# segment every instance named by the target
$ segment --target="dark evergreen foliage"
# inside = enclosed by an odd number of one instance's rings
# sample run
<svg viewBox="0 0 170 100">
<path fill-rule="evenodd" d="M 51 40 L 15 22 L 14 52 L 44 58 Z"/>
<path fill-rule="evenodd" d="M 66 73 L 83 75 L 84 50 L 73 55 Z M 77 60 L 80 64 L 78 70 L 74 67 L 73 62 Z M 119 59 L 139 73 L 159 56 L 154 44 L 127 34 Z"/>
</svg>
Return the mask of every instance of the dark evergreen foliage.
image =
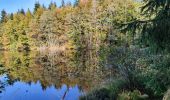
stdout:
<svg viewBox="0 0 170 100">
<path fill-rule="evenodd" d="M 61 3 L 61 7 L 64 7 L 65 5 L 65 0 L 62 0 Z"/>
<path fill-rule="evenodd" d="M 2 23 L 7 21 L 7 14 L 5 10 L 3 9 L 1 12 L 1 18 L 0 22 Z"/>
<path fill-rule="evenodd" d="M 40 5 L 41 6 L 39 2 L 36 2 L 34 8 L 34 14 L 36 12 L 39 7 L 40 9 Z"/>
<path fill-rule="evenodd" d="M 125 30 L 129 30 L 130 31 L 134 34 L 136 34 L 140 33 L 141 35 L 140 42 L 146 47 L 151 47 L 155 52 L 159 52 L 163 50 L 169 52 L 170 50 L 170 14 L 170 0 L 143 0 L 145 1 L 145 5 L 142 7 L 141 12 L 144 17 L 145 15 L 145 18 L 138 18 L 134 19 L 134 21 L 128 23 L 127 22 L 125 26 L 126 26 Z"/>
<path fill-rule="evenodd" d="M 75 0 L 74 5 L 74 7 L 78 6 L 80 1 L 81 0 Z"/>
</svg>

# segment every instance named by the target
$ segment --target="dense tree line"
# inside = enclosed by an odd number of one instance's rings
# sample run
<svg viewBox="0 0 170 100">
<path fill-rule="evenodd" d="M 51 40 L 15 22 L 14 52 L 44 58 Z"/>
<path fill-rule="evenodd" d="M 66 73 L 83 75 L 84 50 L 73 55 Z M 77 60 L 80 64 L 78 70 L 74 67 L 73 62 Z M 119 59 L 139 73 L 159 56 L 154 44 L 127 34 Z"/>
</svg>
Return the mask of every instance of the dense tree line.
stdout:
<svg viewBox="0 0 170 100">
<path fill-rule="evenodd" d="M 34 10 L 32 13 L 28 8 L 27 12 L 22 9 L 16 13 L 12 14 L 7 14 L 4 9 L 1 13 L 1 24 L 2 28 L 1 33 L 1 44 L 3 44 L 4 49 L 16 49 L 27 50 L 40 47 L 57 46 L 63 46 L 69 44 L 72 46 L 76 46 L 77 50 L 79 48 L 95 49 L 100 47 L 100 45 L 107 44 L 106 42 L 112 41 L 115 39 L 111 39 L 110 36 L 118 34 L 116 31 L 116 24 L 119 20 L 121 23 L 124 19 L 124 14 L 123 1 L 114 1 L 110 0 L 92 1 L 93 0 L 81 1 L 77 0 L 73 6 L 69 3 L 66 3 L 62 0 L 62 4 L 61 7 L 57 7 L 55 3 L 51 2 L 48 8 L 44 7 L 46 6 L 40 5 L 37 1 L 35 4 Z M 135 6 L 132 1 L 128 0 L 129 6 L 126 7 L 129 9 L 127 20 L 131 20 L 134 15 Z M 121 5 L 119 8 L 119 2 Z M 110 4 L 110 2 L 114 2 Z"/>
</svg>

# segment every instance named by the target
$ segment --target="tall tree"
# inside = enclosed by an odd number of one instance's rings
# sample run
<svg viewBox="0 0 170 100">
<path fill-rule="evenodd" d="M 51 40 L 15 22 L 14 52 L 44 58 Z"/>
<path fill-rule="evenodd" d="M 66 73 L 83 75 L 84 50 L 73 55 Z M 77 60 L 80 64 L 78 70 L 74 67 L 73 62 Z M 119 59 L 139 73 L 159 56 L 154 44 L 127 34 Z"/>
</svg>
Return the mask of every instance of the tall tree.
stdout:
<svg viewBox="0 0 170 100">
<path fill-rule="evenodd" d="M 10 14 L 10 19 L 13 20 L 13 13 Z"/>
<path fill-rule="evenodd" d="M 49 9 L 51 10 L 56 9 L 57 5 L 56 6 L 56 2 L 51 2 L 48 8 Z"/>
<path fill-rule="evenodd" d="M 25 15 L 25 13 L 24 9 L 21 9 L 20 12 L 21 14 Z"/>
<path fill-rule="evenodd" d="M 40 9 L 40 5 L 41 6 L 39 2 L 36 2 L 34 8 L 34 14 L 38 9 L 39 7 Z"/>
<path fill-rule="evenodd" d="M 31 9 L 28 9 L 25 15 L 26 15 L 27 18 L 31 19 L 32 18 L 32 14 L 30 10 Z"/>
<path fill-rule="evenodd" d="M 61 7 L 64 7 L 65 5 L 65 0 L 62 0 L 61 3 Z"/>
<path fill-rule="evenodd" d="M 74 5 L 74 7 L 78 6 L 80 1 L 81 0 L 75 0 Z"/>
<path fill-rule="evenodd" d="M 5 10 L 3 9 L 1 12 L 1 22 L 0 20 L 1 23 L 6 22 L 7 22 L 7 14 Z"/>
</svg>

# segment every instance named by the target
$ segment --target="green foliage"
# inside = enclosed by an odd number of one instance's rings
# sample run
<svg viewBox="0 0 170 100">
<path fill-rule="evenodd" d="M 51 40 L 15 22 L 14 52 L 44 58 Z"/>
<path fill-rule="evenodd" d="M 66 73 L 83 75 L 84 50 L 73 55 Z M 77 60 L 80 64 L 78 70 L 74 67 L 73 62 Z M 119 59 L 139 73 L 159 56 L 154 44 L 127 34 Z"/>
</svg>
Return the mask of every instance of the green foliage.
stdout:
<svg viewBox="0 0 170 100">
<path fill-rule="evenodd" d="M 105 88 L 100 88 L 102 89 L 97 90 L 93 93 L 85 97 L 81 97 L 80 100 L 109 100 L 110 98 L 110 94 L 109 96 L 110 91 L 109 90 Z"/>
<path fill-rule="evenodd" d="M 121 78 L 117 78 L 115 77 L 114 81 L 113 81 L 105 86 L 98 89 L 95 89 L 85 96 L 83 96 L 79 99 L 84 100 L 113 100 L 117 98 L 119 93 L 123 90 L 122 89 L 126 87 L 126 82 L 125 80 Z"/>
<path fill-rule="evenodd" d="M 139 60 L 139 62 L 141 62 L 142 67 L 143 67 L 145 68 L 140 71 L 142 71 L 139 75 L 139 77 L 138 75 L 140 81 L 144 84 L 146 89 L 151 90 L 153 93 L 153 95 L 158 96 L 163 96 L 163 95 L 167 90 L 169 88 L 170 80 L 169 76 L 170 68 L 170 64 L 169 60 L 170 60 L 169 54 L 167 55 L 157 55 L 151 56 L 148 58 L 144 58 Z"/>
<path fill-rule="evenodd" d="M 137 73 L 133 75 L 137 81 L 138 86 L 142 86 L 143 87 L 145 92 L 151 96 L 151 98 L 155 98 L 154 97 L 158 98 L 162 97 L 169 87 L 169 66 L 169 47 L 170 43 L 169 38 L 169 25 L 170 27 L 169 20 L 169 9 L 170 1 L 168 0 L 145 0 L 141 10 L 141 15 L 139 16 L 135 19 L 126 23 L 125 27 L 124 27 L 127 32 L 130 32 L 134 34 L 135 38 L 138 42 L 134 43 L 142 48 L 144 48 L 140 50 L 140 52 L 144 51 L 148 51 L 149 48 L 149 52 L 145 52 L 144 54 L 134 57 L 138 57 L 135 61 L 136 64 L 134 65 L 137 70 L 138 73 Z M 128 56 L 128 59 L 131 59 L 130 56 Z M 121 63 L 123 63 L 129 60 L 126 60 Z"/>
<path fill-rule="evenodd" d="M 141 12 L 143 16 L 136 18 L 132 21 L 128 23 L 127 22 L 127 27 L 124 29 L 128 29 L 127 30 L 140 35 L 140 37 L 138 38 L 143 45 L 143 47 L 151 47 L 154 52 L 162 52 L 162 50 L 165 51 L 169 52 L 170 50 L 169 42 L 170 43 L 169 39 L 170 35 L 169 36 L 170 31 L 169 29 L 170 25 L 169 23 L 170 19 L 170 15 L 169 13 L 170 9 L 169 7 L 170 5 L 169 0 L 145 0 L 142 8 L 142 12 Z"/>
</svg>

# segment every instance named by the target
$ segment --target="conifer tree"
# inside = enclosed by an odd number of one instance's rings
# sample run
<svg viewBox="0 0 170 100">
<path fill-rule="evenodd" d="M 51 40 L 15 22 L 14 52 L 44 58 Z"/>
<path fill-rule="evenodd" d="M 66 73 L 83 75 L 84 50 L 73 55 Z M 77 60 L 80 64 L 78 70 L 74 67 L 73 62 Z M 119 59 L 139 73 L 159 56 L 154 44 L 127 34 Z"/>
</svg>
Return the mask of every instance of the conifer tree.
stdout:
<svg viewBox="0 0 170 100">
<path fill-rule="evenodd" d="M 13 13 L 10 14 L 10 19 L 13 20 Z"/>
<path fill-rule="evenodd" d="M 31 19 L 32 18 L 32 14 L 30 10 L 31 9 L 28 9 L 25 15 L 27 15 L 25 16 Z"/>
<path fill-rule="evenodd" d="M 53 10 L 51 9 L 56 9 L 57 5 L 56 6 L 56 2 L 51 2 L 48 8 L 48 9 Z"/>
<path fill-rule="evenodd" d="M 81 0 L 75 0 L 74 5 L 74 7 L 78 6 L 80 1 Z"/>
<path fill-rule="evenodd" d="M 65 0 L 62 0 L 61 3 L 61 7 L 65 7 Z"/>
<path fill-rule="evenodd" d="M 24 9 L 21 9 L 20 12 L 21 14 L 25 15 L 25 13 Z"/>
<path fill-rule="evenodd" d="M 158 52 L 163 50 L 168 51 L 170 51 L 170 38 L 169 40 L 170 34 L 170 22 L 169 24 L 170 18 L 170 13 L 169 15 L 170 9 L 170 0 L 146 0 L 144 1 L 145 5 L 142 8 L 141 14 L 142 14 L 145 16 L 141 18 L 134 18 L 134 20 L 125 24 L 126 28 L 125 29 L 126 31 L 130 31 L 134 34 L 139 34 L 140 32 L 140 37 L 139 39 L 143 47 L 147 47 L 151 48 L 154 52 L 158 53 Z"/>
<path fill-rule="evenodd" d="M 3 9 L 1 12 L 1 21 L 0 22 L 2 23 L 7 22 L 7 14 L 5 10 Z"/>
<path fill-rule="evenodd" d="M 36 12 L 39 7 L 40 9 L 40 5 L 41 6 L 39 2 L 36 2 L 34 8 L 34 14 Z"/>
</svg>

